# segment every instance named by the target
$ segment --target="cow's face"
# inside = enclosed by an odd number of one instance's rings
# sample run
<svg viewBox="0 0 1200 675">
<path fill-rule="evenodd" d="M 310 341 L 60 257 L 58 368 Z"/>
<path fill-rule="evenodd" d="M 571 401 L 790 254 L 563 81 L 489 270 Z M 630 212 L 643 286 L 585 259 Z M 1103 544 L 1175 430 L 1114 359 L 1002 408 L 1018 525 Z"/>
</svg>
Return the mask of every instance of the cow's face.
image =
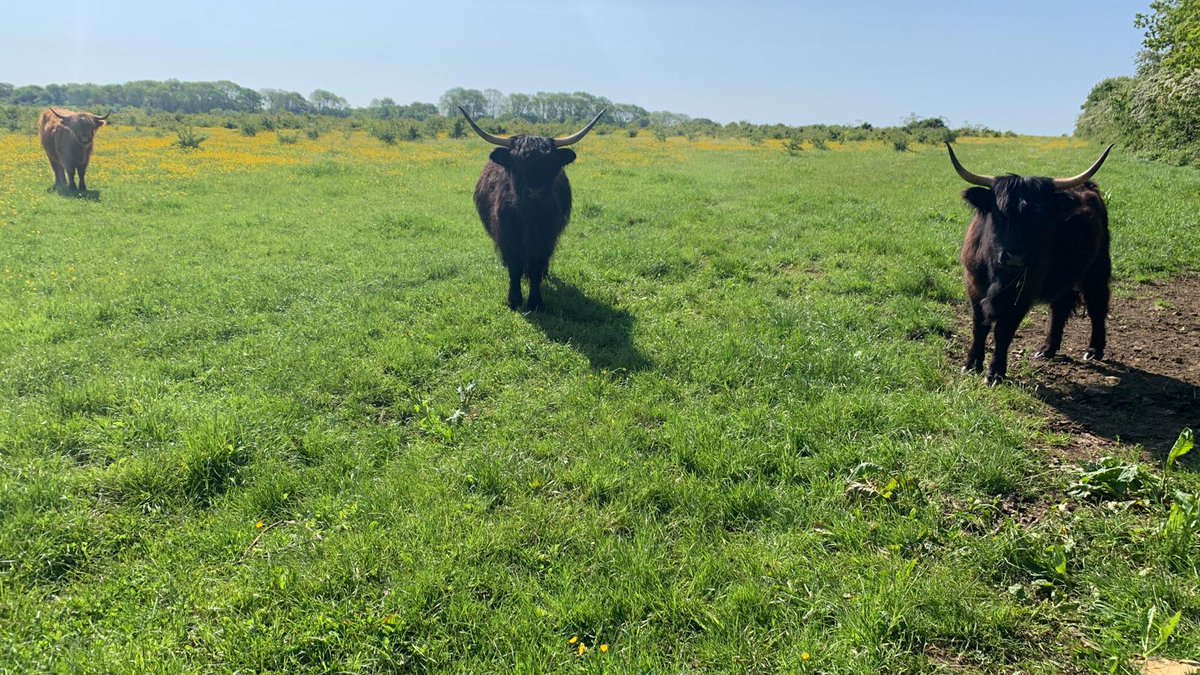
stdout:
<svg viewBox="0 0 1200 675">
<path fill-rule="evenodd" d="M 1047 248 L 1053 226 L 1052 219 L 1056 194 L 1050 179 L 1013 176 L 1001 176 L 996 178 L 992 188 L 974 187 L 964 191 L 964 199 L 978 212 L 991 264 L 1001 269 L 1022 270 L 1030 266 Z"/>
<path fill-rule="evenodd" d="M 493 162 L 505 168 L 511 177 L 519 198 L 536 201 L 544 199 L 550 195 L 553 184 L 563 167 L 576 160 L 576 153 L 569 149 L 555 148 L 552 138 L 529 136 L 517 136 L 512 138 L 512 148 L 499 147 L 492 151 L 490 158 Z"/>
<path fill-rule="evenodd" d="M 55 112 L 61 123 L 70 130 L 72 136 L 82 144 L 86 145 L 93 141 L 96 130 L 107 124 L 107 120 L 90 113 L 80 113 L 69 115 L 59 115 Z"/>
</svg>

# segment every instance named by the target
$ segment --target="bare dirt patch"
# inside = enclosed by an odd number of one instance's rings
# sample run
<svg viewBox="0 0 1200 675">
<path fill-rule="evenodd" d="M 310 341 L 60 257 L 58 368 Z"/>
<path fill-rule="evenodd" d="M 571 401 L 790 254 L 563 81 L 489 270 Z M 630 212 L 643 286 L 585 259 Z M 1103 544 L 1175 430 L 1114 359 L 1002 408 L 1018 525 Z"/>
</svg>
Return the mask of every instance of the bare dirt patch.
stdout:
<svg viewBox="0 0 1200 675">
<path fill-rule="evenodd" d="M 1073 317 L 1067 327 L 1059 357 L 1049 361 L 1032 359 L 1043 339 L 1048 320 L 1045 307 L 1035 310 L 1015 338 L 1010 355 L 1010 375 L 1019 386 L 1031 387 L 1052 411 L 1051 429 L 1073 434 L 1072 448 L 1082 454 L 1092 454 L 1113 443 L 1141 445 L 1151 457 L 1162 462 L 1183 427 L 1200 428 L 1200 277 L 1187 277 L 1164 282 L 1115 289 L 1109 315 L 1106 357 L 1102 362 L 1082 361 L 1089 333 L 1089 319 L 1084 316 Z M 966 351 L 965 342 L 956 358 Z"/>
</svg>

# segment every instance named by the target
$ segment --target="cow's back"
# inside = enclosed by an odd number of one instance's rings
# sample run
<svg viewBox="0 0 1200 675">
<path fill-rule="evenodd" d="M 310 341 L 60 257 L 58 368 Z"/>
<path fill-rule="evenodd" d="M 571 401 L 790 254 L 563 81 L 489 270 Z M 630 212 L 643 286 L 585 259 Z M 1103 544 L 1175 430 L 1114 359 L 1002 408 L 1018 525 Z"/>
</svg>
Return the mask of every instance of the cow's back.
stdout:
<svg viewBox="0 0 1200 675">
<path fill-rule="evenodd" d="M 1048 300 L 1066 293 L 1073 293 L 1085 278 L 1099 266 L 1106 281 L 1111 268 L 1109 249 L 1110 241 L 1107 210 L 1097 186 L 1090 182 L 1061 194 L 1054 213 L 1055 225 L 1054 249 L 1051 256 L 1052 262 L 1043 295 Z"/>
</svg>

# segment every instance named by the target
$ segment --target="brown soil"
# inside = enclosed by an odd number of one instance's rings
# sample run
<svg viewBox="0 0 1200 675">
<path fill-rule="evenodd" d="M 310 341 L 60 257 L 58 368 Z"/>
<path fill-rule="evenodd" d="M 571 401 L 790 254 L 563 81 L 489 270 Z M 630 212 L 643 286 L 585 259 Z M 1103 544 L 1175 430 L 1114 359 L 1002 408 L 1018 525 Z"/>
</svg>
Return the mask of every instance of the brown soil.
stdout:
<svg viewBox="0 0 1200 675">
<path fill-rule="evenodd" d="M 1200 276 L 1117 289 L 1110 307 L 1105 361 L 1081 361 L 1089 335 L 1089 319 L 1084 316 L 1073 317 L 1068 323 L 1059 356 L 1049 361 L 1032 359 L 1043 339 L 1048 320 L 1045 307 L 1035 310 L 1015 338 L 1009 359 L 1009 375 L 1017 385 L 1031 387 L 1050 410 L 1051 429 L 1073 434 L 1072 449 L 1090 455 L 1113 443 L 1141 445 L 1152 458 L 1162 462 L 1184 426 L 1200 431 Z M 966 352 L 964 343 L 955 359 Z"/>
</svg>

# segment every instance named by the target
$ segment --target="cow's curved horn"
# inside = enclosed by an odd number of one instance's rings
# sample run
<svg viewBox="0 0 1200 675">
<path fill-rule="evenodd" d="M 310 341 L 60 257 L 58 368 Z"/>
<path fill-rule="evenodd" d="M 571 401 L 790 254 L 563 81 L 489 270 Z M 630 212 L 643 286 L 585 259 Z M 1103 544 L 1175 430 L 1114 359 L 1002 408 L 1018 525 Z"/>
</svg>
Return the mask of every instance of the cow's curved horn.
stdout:
<svg viewBox="0 0 1200 675">
<path fill-rule="evenodd" d="M 103 116 L 97 117 L 97 119 L 106 121 L 113 111 L 111 108 L 110 111 Z"/>
<path fill-rule="evenodd" d="M 944 143 L 949 151 L 951 161 L 956 171 L 966 182 L 983 187 L 992 187 L 996 178 L 989 176 L 975 174 L 968 171 L 960 164 L 949 142 Z"/>
<path fill-rule="evenodd" d="M 488 142 L 500 146 L 510 148 L 512 147 L 512 139 L 499 137 L 486 132 L 478 126 L 460 105 L 458 108 L 474 131 L 483 139 Z"/>
<path fill-rule="evenodd" d="M 49 107 L 50 112 L 54 115 L 60 120 L 65 119 L 65 117 L 57 111 L 51 107 L 50 109 Z"/>
<path fill-rule="evenodd" d="M 1114 145 L 1110 144 L 1096 162 L 1086 171 L 1076 176 L 1069 178 L 1052 178 L 1055 190 L 1067 190 L 1078 186 L 1088 181 L 1101 167 Z"/>
<path fill-rule="evenodd" d="M 554 147 L 559 148 L 571 145 L 582 139 L 596 124 L 605 113 L 607 109 L 603 109 L 580 131 L 568 137 L 560 139 L 558 138 L 553 139 Z"/>
</svg>

